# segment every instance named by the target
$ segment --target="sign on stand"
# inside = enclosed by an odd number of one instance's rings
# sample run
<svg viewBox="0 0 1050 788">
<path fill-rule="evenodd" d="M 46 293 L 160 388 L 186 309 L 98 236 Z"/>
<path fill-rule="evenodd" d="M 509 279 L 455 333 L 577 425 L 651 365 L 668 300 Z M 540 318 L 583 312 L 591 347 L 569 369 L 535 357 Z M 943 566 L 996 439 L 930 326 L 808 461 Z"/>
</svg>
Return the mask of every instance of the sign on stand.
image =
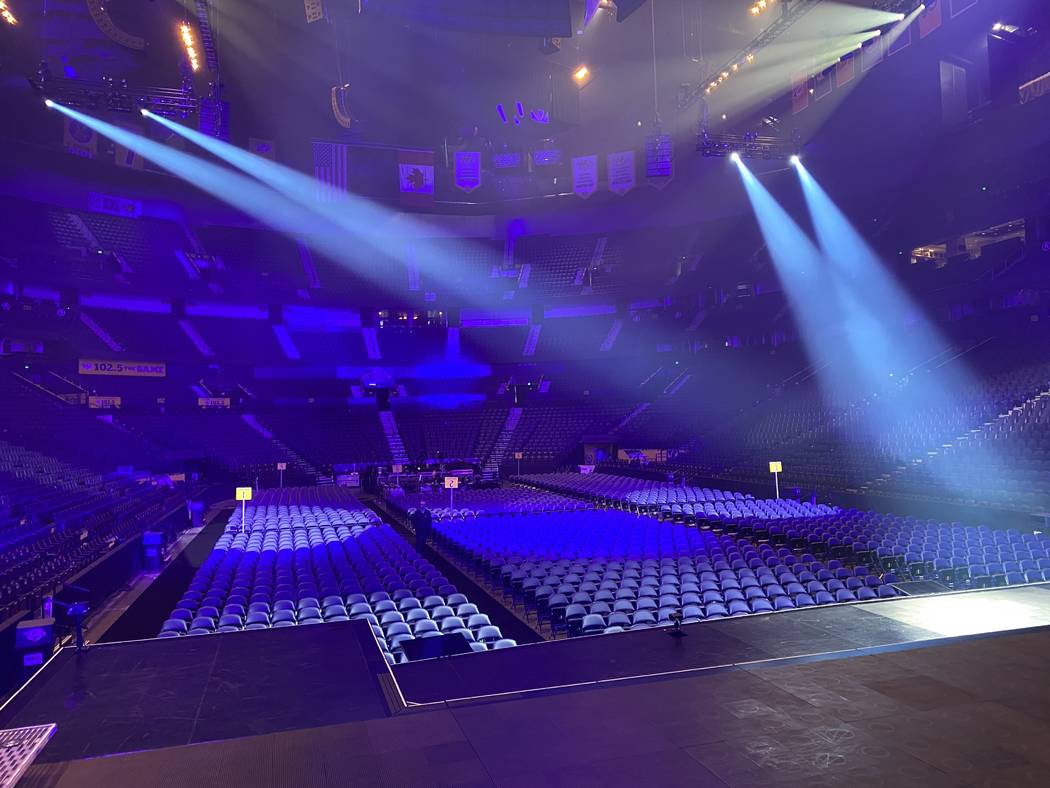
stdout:
<svg viewBox="0 0 1050 788">
<path fill-rule="evenodd" d="M 769 461 L 769 471 L 774 475 L 775 481 L 776 497 L 779 501 L 780 496 L 779 493 L 779 473 L 783 470 L 781 461 Z"/>
<path fill-rule="evenodd" d="M 283 488 L 283 474 L 287 467 L 287 462 L 278 462 L 276 465 L 277 469 L 279 472 L 279 485 L 282 490 Z"/>
<path fill-rule="evenodd" d="M 253 488 L 250 486 L 245 487 L 237 487 L 235 491 L 235 499 L 242 502 L 242 509 L 241 532 L 243 533 L 246 527 L 245 523 L 246 513 L 246 502 L 252 499 Z"/>
<path fill-rule="evenodd" d="M 450 510 L 454 508 L 454 493 L 453 491 L 459 487 L 459 477 L 453 476 L 448 476 L 444 478 L 444 487 L 449 490 L 449 506 Z"/>
</svg>

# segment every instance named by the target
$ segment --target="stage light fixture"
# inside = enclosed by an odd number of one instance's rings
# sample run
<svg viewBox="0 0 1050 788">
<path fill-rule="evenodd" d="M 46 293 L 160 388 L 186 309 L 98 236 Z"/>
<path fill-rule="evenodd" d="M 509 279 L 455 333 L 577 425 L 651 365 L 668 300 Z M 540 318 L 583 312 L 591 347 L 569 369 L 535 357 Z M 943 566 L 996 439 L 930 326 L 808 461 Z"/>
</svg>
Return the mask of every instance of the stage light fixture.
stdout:
<svg viewBox="0 0 1050 788">
<path fill-rule="evenodd" d="M 11 11 L 6 0 L 0 0 L 0 16 L 4 21 L 13 26 L 18 24 L 18 21 Z"/>
<path fill-rule="evenodd" d="M 796 154 L 790 157 L 789 161 L 791 165 L 796 166 L 801 165 L 801 160 L 800 156 Z"/>
<path fill-rule="evenodd" d="M 55 104 L 51 99 L 45 99 L 44 103 L 47 108 L 52 108 L 56 105 Z"/>
<path fill-rule="evenodd" d="M 179 30 L 180 38 L 182 42 L 192 71 L 197 72 L 200 68 L 200 61 L 192 28 L 188 23 L 184 22 L 180 24 Z"/>
<path fill-rule="evenodd" d="M 586 64 L 580 64 L 572 73 L 572 78 L 578 87 L 582 88 L 592 79 L 592 72 Z"/>
<path fill-rule="evenodd" d="M 147 117 L 150 115 L 150 111 L 148 109 L 144 108 L 140 108 L 140 113 L 143 117 Z"/>
<path fill-rule="evenodd" d="M 730 156 L 731 161 L 738 164 L 742 161 L 740 154 L 738 152 L 734 151 Z"/>
</svg>

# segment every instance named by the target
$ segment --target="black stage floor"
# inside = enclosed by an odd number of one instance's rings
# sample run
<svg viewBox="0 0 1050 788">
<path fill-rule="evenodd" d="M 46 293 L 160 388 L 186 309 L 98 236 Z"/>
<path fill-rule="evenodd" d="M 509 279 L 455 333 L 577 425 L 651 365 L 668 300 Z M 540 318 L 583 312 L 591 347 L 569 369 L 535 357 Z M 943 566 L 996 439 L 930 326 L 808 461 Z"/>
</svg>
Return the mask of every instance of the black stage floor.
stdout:
<svg viewBox="0 0 1050 788">
<path fill-rule="evenodd" d="M 41 762 L 60 761 L 247 736 L 382 717 L 389 713 L 380 679 L 390 674 L 366 622 L 347 622 L 314 626 L 96 645 L 80 654 L 65 648 L 0 711 L 0 729 L 57 722 L 57 733 L 38 758 Z"/>
<path fill-rule="evenodd" d="M 1050 767 L 1050 631 L 1005 632 L 868 655 L 802 662 L 786 661 L 673 675 L 659 680 L 591 684 L 571 690 L 444 706 L 372 720 L 109 757 L 32 765 L 19 788 L 204 788 L 285 788 L 289 786 L 499 786 L 508 788 L 680 786 L 710 788 L 1045 788 Z"/>
<path fill-rule="evenodd" d="M 483 655 L 473 654 L 399 665 L 392 670 L 407 704 L 422 704 L 672 673 L 716 668 L 772 660 L 818 656 L 842 652 L 870 653 L 872 649 L 937 640 L 945 637 L 1050 625 L 1050 584 L 1037 585 L 816 608 L 703 622 L 683 627 L 686 637 L 675 639 L 660 629 L 568 639 L 498 651 Z"/>
</svg>

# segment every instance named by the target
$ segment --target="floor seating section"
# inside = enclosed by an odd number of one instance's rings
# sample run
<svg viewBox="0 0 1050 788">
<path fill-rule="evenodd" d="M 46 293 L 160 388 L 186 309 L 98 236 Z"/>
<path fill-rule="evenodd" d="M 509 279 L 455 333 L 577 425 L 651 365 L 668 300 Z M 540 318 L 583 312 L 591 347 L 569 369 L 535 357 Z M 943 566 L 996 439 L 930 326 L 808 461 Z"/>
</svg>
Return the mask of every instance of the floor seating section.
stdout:
<svg viewBox="0 0 1050 788">
<path fill-rule="evenodd" d="M 160 632 L 160 637 L 221 633 L 362 619 L 369 622 L 388 663 L 404 660 L 405 641 L 458 632 L 477 651 L 516 645 L 491 624 L 488 617 L 392 528 L 342 487 L 318 487 L 263 491 L 247 509 L 243 524 L 239 508 L 234 510 L 223 533 Z"/>
<path fill-rule="evenodd" d="M 747 494 L 603 473 L 582 474 L 570 472 L 523 475 L 516 480 L 530 485 L 570 495 L 587 497 L 608 505 L 614 505 L 640 512 L 654 513 L 684 522 L 696 522 L 754 517 L 765 520 L 779 519 L 787 517 L 812 517 L 834 513 L 838 509 L 824 504 L 816 504 L 788 499 L 757 499 Z"/>
<path fill-rule="evenodd" d="M 457 489 L 453 494 L 451 507 L 447 490 L 427 487 L 419 491 L 406 492 L 400 488 L 386 489 L 385 500 L 399 514 L 404 515 L 424 501 L 436 519 L 447 519 L 457 517 L 475 517 L 488 514 L 536 512 L 559 510 L 572 510 L 592 508 L 591 504 L 555 493 L 516 486 L 495 488 L 471 488 Z"/>
<path fill-rule="evenodd" d="M 678 616 L 685 622 L 764 613 L 838 602 L 851 602 L 896 597 L 895 574 L 880 572 L 875 565 L 843 557 L 822 559 L 796 545 L 756 542 L 753 535 L 714 532 L 630 512 L 606 511 L 553 512 L 443 520 L 434 525 L 439 543 L 459 560 L 488 576 L 555 634 L 564 631 L 570 635 L 607 633 L 669 625 Z"/>
</svg>

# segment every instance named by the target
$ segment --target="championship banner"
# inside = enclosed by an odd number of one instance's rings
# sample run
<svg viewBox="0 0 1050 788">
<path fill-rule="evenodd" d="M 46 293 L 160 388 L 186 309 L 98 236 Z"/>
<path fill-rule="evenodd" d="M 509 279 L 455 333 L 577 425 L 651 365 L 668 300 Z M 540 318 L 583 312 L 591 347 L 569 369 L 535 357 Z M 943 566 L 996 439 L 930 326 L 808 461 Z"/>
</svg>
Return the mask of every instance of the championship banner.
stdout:
<svg viewBox="0 0 1050 788">
<path fill-rule="evenodd" d="M 576 157 L 572 158 L 573 190 L 576 195 L 585 199 L 593 195 L 597 188 L 597 154 L 588 156 Z"/>
<path fill-rule="evenodd" d="M 864 45 L 861 51 L 862 67 L 862 71 L 867 71 L 881 63 L 883 56 L 883 42 L 882 37 L 877 37 Z"/>
<path fill-rule="evenodd" d="M 645 166 L 647 183 L 651 186 L 661 189 L 670 183 L 674 176 L 674 145 L 672 135 L 664 133 L 647 135 L 645 141 Z"/>
<path fill-rule="evenodd" d="M 886 49 L 887 56 L 891 56 L 901 51 L 907 47 L 912 43 L 912 28 L 909 24 L 902 33 L 893 40 Z M 897 24 L 905 24 L 905 22 L 901 22 Z"/>
<path fill-rule="evenodd" d="M 162 362 L 113 361 L 90 359 L 78 359 L 78 373 L 82 375 L 93 375 L 139 377 L 166 377 L 166 364 Z"/>
<path fill-rule="evenodd" d="M 118 396 L 110 397 L 88 395 L 88 405 L 89 409 L 120 409 L 122 405 L 122 398 Z"/>
<path fill-rule="evenodd" d="M 454 156 L 454 182 L 456 187 L 466 192 L 472 192 L 481 185 L 481 154 L 477 151 L 457 151 Z"/>
<path fill-rule="evenodd" d="M 67 153 L 83 158 L 96 158 L 98 150 L 98 138 L 95 131 L 70 117 L 64 117 L 64 126 L 63 145 Z"/>
<path fill-rule="evenodd" d="M 621 197 L 636 186 L 636 178 L 635 155 L 634 149 L 617 153 L 611 153 L 607 155 L 608 189 Z"/>
<path fill-rule="evenodd" d="M 274 140 L 251 137 L 249 137 L 248 148 L 249 152 L 272 161 L 276 161 L 275 150 L 275 145 Z"/>
<path fill-rule="evenodd" d="M 851 55 L 838 61 L 836 65 L 836 86 L 841 88 L 846 84 L 853 80 L 856 74 L 856 57 Z"/>
<path fill-rule="evenodd" d="M 422 206 L 431 205 L 434 201 L 435 179 L 434 157 L 432 151 L 423 151 L 401 150 L 399 154 L 399 188 L 402 204 L 410 206 Z"/>
<path fill-rule="evenodd" d="M 942 11 L 943 0 L 930 0 L 926 5 L 926 9 L 920 14 L 917 21 L 919 34 L 920 39 L 924 38 L 936 30 L 941 26 L 943 20 Z"/>
<path fill-rule="evenodd" d="M 824 98 L 830 94 L 832 90 L 832 69 L 828 68 L 814 76 L 814 90 L 813 95 L 814 99 L 818 101 Z"/>
<path fill-rule="evenodd" d="M 312 23 L 328 19 L 327 9 L 324 0 L 304 0 L 304 8 L 307 23 Z"/>
<path fill-rule="evenodd" d="M 176 150 L 185 150 L 185 141 L 183 137 L 162 124 L 158 123 L 150 123 L 145 128 L 147 138 Z M 167 172 L 164 168 L 147 159 L 145 163 L 145 169 L 159 172 Z"/>
<path fill-rule="evenodd" d="M 202 409 L 229 409 L 231 405 L 231 400 L 227 397 L 198 397 L 198 406 Z"/>
<path fill-rule="evenodd" d="M 143 169 L 146 160 L 139 154 L 132 150 L 125 147 L 118 142 L 114 142 L 114 163 L 120 166 L 135 169 Z M 141 136 L 143 130 L 140 125 L 116 122 L 123 129 L 137 136 Z"/>
<path fill-rule="evenodd" d="M 792 80 L 792 106 L 793 114 L 798 114 L 809 107 L 808 78 L 805 74 L 798 74 Z"/>
</svg>

